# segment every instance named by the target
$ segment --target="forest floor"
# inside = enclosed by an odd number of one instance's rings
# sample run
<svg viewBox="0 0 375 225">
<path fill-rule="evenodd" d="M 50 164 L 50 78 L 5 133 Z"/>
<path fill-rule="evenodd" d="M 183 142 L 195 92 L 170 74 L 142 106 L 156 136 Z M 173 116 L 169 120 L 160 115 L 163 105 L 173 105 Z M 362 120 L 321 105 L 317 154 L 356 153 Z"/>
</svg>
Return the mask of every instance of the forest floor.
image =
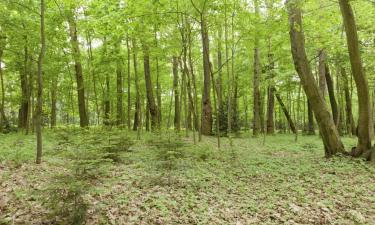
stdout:
<svg viewBox="0 0 375 225">
<path fill-rule="evenodd" d="M 203 141 L 194 146 L 192 138 L 177 138 L 164 132 L 162 136 L 143 134 L 141 140 L 136 140 L 136 134 L 115 130 L 92 129 L 85 131 L 74 129 L 59 129 L 52 132 L 47 130 L 44 135 L 44 151 L 43 162 L 40 166 L 34 163 L 35 139 L 33 135 L 9 134 L 0 136 L 0 224 L 82 224 L 115 224 L 280 224 L 375 224 L 375 167 L 361 160 L 342 157 L 327 159 L 323 158 L 323 148 L 319 136 L 300 136 L 298 142 L 294 142 L 294 135 L 280 134 L 267 137 L 264 145 L 262 137 L 254 138 L 244 134 L 239 138 L 233 139 L 233 147 L 229 146 L 228 139 L 223 138 L 221 150 L 216 148 L 216 139 L 212 137 L 203 137 Z M 343 138 L 346 147 L 354 146 L 356 138 Z"/>
</svg>

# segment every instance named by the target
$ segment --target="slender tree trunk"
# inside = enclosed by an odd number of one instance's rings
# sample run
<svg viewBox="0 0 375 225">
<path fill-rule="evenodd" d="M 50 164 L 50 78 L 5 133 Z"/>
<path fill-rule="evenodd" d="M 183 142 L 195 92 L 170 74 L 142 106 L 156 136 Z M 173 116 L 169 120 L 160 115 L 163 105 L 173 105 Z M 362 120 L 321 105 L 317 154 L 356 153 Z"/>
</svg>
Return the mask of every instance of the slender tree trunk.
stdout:
<svg viewBox="0 0 375 225">
<path fill-rule="evenodd" d="M 43 73 L 43 62 L 46 49 L 45 42 L 45 31 L 44 22 L 45 4 L 44 0 L 40 0 L 40 30 L 41 44 L 41 48 L 38 61 L 38 80 L 37 109 L 35 119 L 36 130 L 37 148 L 36 159 L 36 163 L 39 164 L 41 163 L 42 155 L 42 112 L 43 98 L 42 100 L 43 94 L 43 85 L 42 87 L 43 81 L 42 75 Z"/>
<path fill-rule="evenodd" d="M 320 50 L 318 54 L 319 54 L 319 66 L 318 70 L 319 74 L 319 88 L 321 93 L 323 97 L 323 100 L 325 100 L 326 92 L 326 85 L 327 87 L 326 80 L 326 54 L 324 50 Z"/>
<path fill-rule="evenodd" d="M 128 130 L 132 129 L 131 128 L 131 91 L 131 79 L 130 64 L 131 64 L 130 60 L 131 56 L 129 42 L 129 38 L 128 35 L 126 39 L 127 51 L 127 122 Z"/>
<path fill-rule="evenodd" d="M 2 132 L 4 127 L 8 126 L 8 122 L 7 117 L 6 117 L 4 108 L 5 106 L 5 93 L 4 80 L 2 66 L 1 68 L 2 64 L 1 64 L 3 53 L 3 48 L 5 47 L 5 43 L 4 41 L 4 46 L 1 42 L 2 41 L 1 39 L 4 38 L 5 40 L 5 37 L 1 37 L 0 35 L 0 43 L 1 44 L 0 49 L 0 73 L 1 91 L 1 95 L 0 114 L 1 121 L 0 126 L 0 131 Z"/>
<path fill-rule="evenodd" d="M 24 54 L 24 67 L 22 71 L 20 71 L 21 91 L 21 102 L 19 112 L 19 116 L 18 127 L 22 129 L 25 129 L 27 125 L 28 117 L 27 119 L 28 113 L 29 103 L 28 90 L 27 86 L 28 84 L 27 79 L 28 81 L 27 76 L 29 69 L 28 56 L 27 37 L 25 37 L 25 41 Z"/>
<path fill-rule="evenodd" d="M 84 81 L 81 60 L 81 56 L 80 52 L 78 39 L 77 32 L 76 22 L 74 14 L 68 17 L 68 21 L 70 34 L 70 39 L 73 57 L 74 56 L 77 87 L 78 99 L 78 103 L 80 122 L 80 126 L 82 127 L 86 127 L 90 124 L 89 123 L 86 110 L 85 102 L 85 98 Z"/>
<path fill-rule="evenodd" d="M 339 0 L 340 7 L 345 27 L 346 32 L 347 42 L 353 76 L 357 87 L 358 103 L 359 112 L 358 127 L 358 141 L 357 146 L 352 153 L 355 156 L 359 156 L 363 155 L 369 160 L 375 160 L 375 148 L 371 151 L 371 137 L 372 117 L 368 84 L 367 78 L 365 74 L 364 69 L 362 65 L 362 61 L 359 47 L 359 43 L 356 24 L 355 23 L 354 13 L 348 0 Z"/>
<path fill-rule="evenodd" d="M 325 153 L 326 157 L 332 156 L 339 152 L 344 152 L 344 147 L 341 141 L 336 127 L 317 85 L 316 85 L 305 50 L 305 39 L 302 24 L 302 13 L 299 5 L 300 1 L 292 1 L 287 4 L 290 26 L 290 30 L 291 50 L 296 70 L 301 80 L 301 83 L 310 102 L 318 123 L 325 148 Z"/>
<path fill-rule="evenodd" d="M 331 76 L 330 70 L 326 62 L 325 69 L 325 73 L 326 83 L 328 91 L 331 107 L 333 118 L 335 124 L 339 129 L 339 114 L 338 107 L 335 96 L 334 91 L 334 85 L 333 80 Z"/>
<path fill-rule="evenodd" d="M 267 110 L 267 134 L 274 134 L 275 131 L 274 126 L 274 90 L 270 85 L 268 88 L 268 93 Z"/>
<path fill-rule="evenodd" d="M 288 109 L 287 108 L 283 102 L 281 97 L 279 93 L 278 94 L 275 88 L 276 87 L 272 87 L 273 90 L 272 90 L 275 95 L 284 114 L 286 119 L 287 119 L 289 126 L 291 130 L 295 135 L 297 133 L 296 128 L 291 116 Z"/>
<path fill-rule="evenodd" d="M 150 111 L 151 119 L 151 127 L 152 131 L 155 131 L 159 129 L 158 116 L 158 111 L 153 94 L 153 88 L 151 79 L 150 68 L 149 51 L 148 46 L 144 45 L 143 47 L 144 59 L 144 73 L 146 86 L 147 102 Z"/>
<path fill-rule="evenodd" d="M 137 51 L 136 42 L 134 38 L 133 43 L 133 57 L 134 73 L 135 79 L 136 97 L 135 106 L 134 123 L 133 130 L 135 131 L 140 130 L 140 120 L 141 112 L 140 93 L 138 77 L 137 58 Z"/>
<path fill-rule="evenodd" d="M 117 126 L 121 126 L 124 125 L 124 121 L 123 104 L 123 72 L 122 59 L 119 55 L 116 64 L 116 78 L 117 98 Z M 118 44 L 117 48 L 120 48 L 120 45 Z M 120 49 L 117 50 L 120 51 Z"/>
<path fill-rule="evenodd" d="M 201 141 L 202 139 L 202 132 L 199 119 L 198 118 L 199 113 L 198 104 L 198 93 L 196 80 L 194 70 L 194 66 L 192 57 L 192 45 L 191 28 L 189 24 L 187 22 L 187 26 L 188 34 L 187 33 L 188 41 L 188 57 L 190 72 L 193 86 L 194 98 L 194 103 L 195 101 L 194 107 L 195 115 L 194 126 L 195 128 L 198 132 L 198 140 Z"/>
<path fill-rule="evenodd" d="M 161 124 L 162 120 L 162 102 L 161 93 L 160 76 L 159 58 L 158 56 L 155 57 L 156 65 L 156 96 L 157 100 L 158 118 L 158 124 Z M 158 48 L 157 30 L 157 29 L 156 25 L 154 31 L 155 47 Z"/>
<path fill-rule="evenodd" d="M 55 80 L 54 78 L 52 82 L 51 97 L 51 124 L 51 128 L 55 128 L 56 126 L 57 108 L 57 77 Z"/>
<path fill-rule="evenodd" d="M 99 100 L 98 102 L 97 86 L 96 79 L 94 66 L 93 63 L 94 58 L 93 60 L 92 44 L 92 40 L 90 34 L 90 32 L 87 33 L 87 34 L 88 50 L 87 49 L 89 64 L 88 62 L 89 72 L 90 73 L 92 80 L 93 84 L 94 98 L 95 107 L 97 118 L 97 122 L 96 120 L 97 125 L 99 125 L 100 119 Z"/>
<path fill-rule="evenodd" d="M 311 104 L 309 100 L 307 100 L 308 110 L 308 135 L 315 135 L 314 116 Z"/>
<path fill-rule="evenodd" d="M 344 68 L 342 66 L 341 68 L 341 76 L 343 77 L 345 98 L 346 106 L 346 117 L 347 133 L 351 135 L 356 135 L 356 128 L 354 118 L 353 119 L 352 105 L 349 87 L 349 82 L 347 74 Z"/>
<path fill-rule="evenodd" d="M 177 132 L 180 132 L 180 123 L 181 125 L 180 118 L 180 100 L 178 88 L 179 79 L 178 74 L 178 60 L 176 56 L 174 56 L 173 59 L 173 88 L 175 101 L 174 102 L 175 109 L 174 120 L 174 127 Z"/>
<path fill-rule="evenodd" d="M 227 11 L 227 1 L 225 0 L 224 17 L 225 24 L 224 28 L 225 48 L 226 71 L 227 75 L 227 118 L 228 129 L 227 127 L 228 132 L 228 136 L 230 144 L 232 145 L 231 137 L 232 129 L 232 82 L 232 77 L 231 70 L 233 74 L 233 68 L 230 68 L 229 59 L 229 46 L 228 33 L 229 33 L 228 29 L 229 25 L 228 26 Z"/>
</svg>

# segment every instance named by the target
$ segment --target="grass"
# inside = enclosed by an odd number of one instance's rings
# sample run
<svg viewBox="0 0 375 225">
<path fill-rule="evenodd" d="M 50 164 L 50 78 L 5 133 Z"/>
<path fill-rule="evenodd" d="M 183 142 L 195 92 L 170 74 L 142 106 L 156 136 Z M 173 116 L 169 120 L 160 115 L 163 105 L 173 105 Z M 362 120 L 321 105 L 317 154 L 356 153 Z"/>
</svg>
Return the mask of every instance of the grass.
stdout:
<svg viewBox="0 0 375 225">
<path fill-rule="evenodd" d="M 296 144 L 292 135 L 282 134 L 267 137 L 265 145 L 262 138 L 253 138 L 244 134 L 239 138 L 234 139 L 233 147 L 223 138 L 222 148 L 217 150 L 215 137 L 204 137 L 202 142 L 194 146 L 191 138 L 180 138 L 184 144 L 172 149 L 165 149 L 151 140 L 166 140 L 165 134 L 161 136 L 144 134 L 141 140 L 136 141 L 136 134 L 115 130 L 92 129 L 87 131 L 69 130 L 46 131 L 44 135 L 44 163 L 39 166 L 34 164 L 35 137 L 18 134 L 2 135 L 0 144 L 0 224 L 29 224 L 58 223 L 60 218 L 51 218 L 50 209 L 43 204 L 47 197 L 44 191 L 56 174 L 69 173 L 72 162 L 70 155 L 82 150 L 86 154 L 95 154 L 107 148 L 112 139 L 118 140 L 122 138 L 134 140 L 130 149 L 116 153 L 116 162 L 95 166 L 101 173 L 95 179 L 90 181 L 90 188 L 83 197 L 88 206 L 86 224 L 375 224 L 375 167 L 361 160 L 342 157 L 324 159 L 321 139 L 317 136 L 301 136 Z M 343 138 L 346 147 L 355 146 L 356 138 Z"/>
</svg>

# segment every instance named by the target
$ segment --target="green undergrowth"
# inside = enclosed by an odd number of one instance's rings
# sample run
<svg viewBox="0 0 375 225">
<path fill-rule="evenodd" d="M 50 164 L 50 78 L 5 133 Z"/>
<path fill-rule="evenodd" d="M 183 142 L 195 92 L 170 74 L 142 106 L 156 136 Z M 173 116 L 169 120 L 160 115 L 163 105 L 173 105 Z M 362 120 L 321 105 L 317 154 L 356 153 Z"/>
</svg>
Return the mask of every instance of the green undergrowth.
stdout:
<svg viewBox="0 0 375 225">
<path fill-rule="evenodd" d="M 222 146 L 218 150 L 215 137 L 203 137 L 203 141 L 194 145 L 192 139 L 169 131 L 157 134 L 142 133 L 141 139 L 137 141 L 137 134 L 121 130 L 96 128 L 87 130 L 73 129 L 61 129 L 44 132 L 44 156 L 42 166 L 34 165 L 34 137 L 17 134 L 3 135 L 0 144 L 1 175 L 0 182 L 5 194 L 0 195 L 0 224 L 23 224 L 31 220 L 35 224 L 47 223 L 54 224 L 251 224 L 375 224 L 375 167 L 362 160 L 340 156 L 325 160 L 321 139 L 317 136 L 300 136 L 296 143 L 293 135 L 281 134 L 267 137 L 264 144 L 263 137 L 255 138 L 245 134 L 233 139 L 232 147 L 226 138 L 222 138 Z M 353 138 L 343 138 L 346 147 L 354 146 L 357 140 Z"/>
</svg>

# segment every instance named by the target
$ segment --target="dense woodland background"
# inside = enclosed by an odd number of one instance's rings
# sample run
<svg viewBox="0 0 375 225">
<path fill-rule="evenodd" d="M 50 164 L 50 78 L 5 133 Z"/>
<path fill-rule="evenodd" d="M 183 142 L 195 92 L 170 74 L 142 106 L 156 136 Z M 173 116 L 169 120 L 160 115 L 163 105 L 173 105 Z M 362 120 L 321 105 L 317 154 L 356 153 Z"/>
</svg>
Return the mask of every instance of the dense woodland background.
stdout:
<svg viewBox="0 0 375 225">
<path fill-rule="evenodd" d="M 277 130 L 314 134 L 317 127 L 314 121 L 314 109 L 330 112 L 336 127 L 334 133 L 365 136 L 372 132 L 372 121 L 374 54 L 374 31 L 371 20 L 375 3 L 366 0 L 353 2 L 343 1 L 339 4 L 329 1 L 292 1 L 288 10 L 282 1 L 243 1 L 239 0 L 215 1 L 60 1 L 56 0 L 43 3 L 43 30 L 41 35 L 40 6 L 39 1 L 8 1 L 1 2 L 1 88 L 1 128 L 6 132 L 15 128 L 29 133 L 38 119 L 37 101 L 39 82 L 44 88 L 41 98 L 41 121 L 43 128 L 78 124 L 82 127 L 98 125 L 115 126 L 136 130 L 155 130 L 173 127 L 177 130 L 196 131 L 201 135 L 225 135 L 251 129 L 255 136 L 261 133 L 273 134 Z M 308 91 L 311 86 L 318 86 L 323 103 L 314 99 L 314 92 Z M 305 40 L 305 47 L 298 44 L 299 38 L 293 39 L 293 30 Z M 299 65 L 305 56 L 294 58 L 295 68 L 292 57 L 306 50 L 306 63 Z M 318 124 L 329 123 L 323 119 L 315 112 Z M 304 20 L 292 20 L 303 10 Z M 298 49 L 291 55 L 290 48 L 294 41 Z M 323 138 L 326 148 L 334 148 L 329 142 Z M 319 127 L 323 136 L 327 136 L 325 128 Z M 38 71 L 44 79 L 38 81 Z M 368 101 L 368 106 L 364 107 L 362 103 Z M 366 143 L 365 148 L 372 147 Z"/>
<path fill-rule="evenodd" d="M 0 188 L 0 224 L 326 224 L 374 224 L 374 167 L 365 161 L 375 161 L 375 149 L 370 141 L 374 138 L 375 82 L 375 2 L 371 0 L 286 0 L 1 0 L 0 5 Z"/>
</svg>

